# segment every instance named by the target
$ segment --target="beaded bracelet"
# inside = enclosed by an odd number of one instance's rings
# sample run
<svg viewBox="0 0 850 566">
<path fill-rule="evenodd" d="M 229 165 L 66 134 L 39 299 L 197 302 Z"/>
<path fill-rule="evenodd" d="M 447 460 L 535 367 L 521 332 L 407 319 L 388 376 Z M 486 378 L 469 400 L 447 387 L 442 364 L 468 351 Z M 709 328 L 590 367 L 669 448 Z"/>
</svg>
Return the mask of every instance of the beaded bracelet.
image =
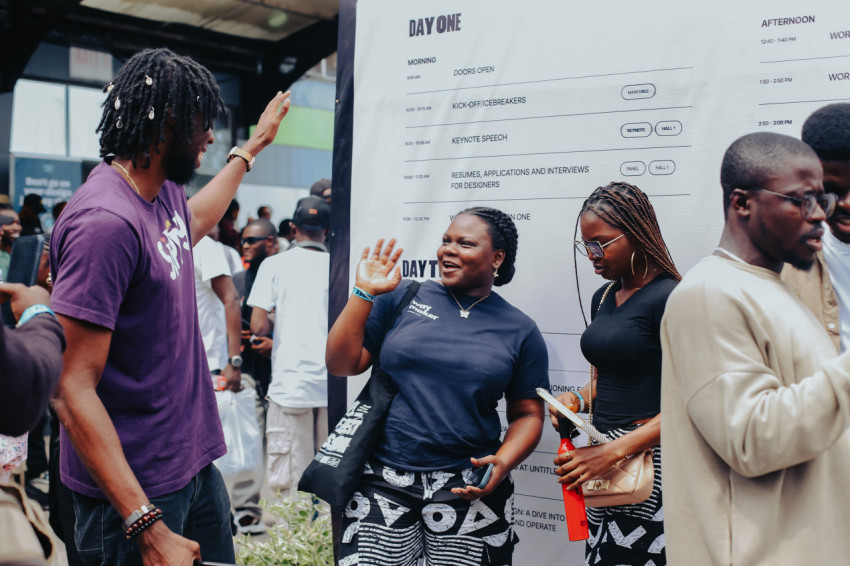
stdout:
<svg viewBox="0 0 850 566">
<path fill-rule="evenodd" d="M 353 294 L 356 296 L 369 302 L 374 302 L 374 296 L 364 291 L 356 286 L 353 286 Z"/>
<path fill-rule="evenodd" d="M 144 514 L 131 525 L 129 527 L 125 527 L 125 537 L 128 539 L 135 539 L 138 535 L 157 521 L 162 519 L 163 515 L 161 509 L 157 508 L 153 508 L 152 510 Z"/>
</svg>

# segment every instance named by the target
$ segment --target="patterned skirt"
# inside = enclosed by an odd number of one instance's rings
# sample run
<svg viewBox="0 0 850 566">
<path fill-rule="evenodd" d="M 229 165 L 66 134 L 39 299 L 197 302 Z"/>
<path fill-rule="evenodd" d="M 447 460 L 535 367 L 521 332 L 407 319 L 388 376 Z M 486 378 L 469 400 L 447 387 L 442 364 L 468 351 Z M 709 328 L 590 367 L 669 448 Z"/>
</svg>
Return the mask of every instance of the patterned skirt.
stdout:
<svg viewBox="0 0 850 566">
<path fill-rule="evenodd" d="M 585 558 L 587 566 L 661 566 L 666 564 L 665 541 L 663 527 L 663 513 L 661 483 L 661 446 L 653 446 L 654 482 L 653 491 L 648 499 L 641 503 L 601 508 L 587 508 L 590 536 L 586 543 Z M 605 433 L 609 439 L 616 439 L 637 428 L 639 425 L 627 425 Z"/>
</svg>

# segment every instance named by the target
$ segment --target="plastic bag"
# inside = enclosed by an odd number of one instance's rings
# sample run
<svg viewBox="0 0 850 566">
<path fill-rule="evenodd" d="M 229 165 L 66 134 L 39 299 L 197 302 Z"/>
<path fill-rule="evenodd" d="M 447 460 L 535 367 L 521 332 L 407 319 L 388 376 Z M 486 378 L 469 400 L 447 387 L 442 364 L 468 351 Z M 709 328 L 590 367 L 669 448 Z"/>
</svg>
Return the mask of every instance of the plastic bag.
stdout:
<svg viewBox="0 0 850 566">
<path fill-rule="evenodd" d="M 244 388 L 238 394 L 231 391 L 216 391 L 216 398 L 228 453 L 214 462 L 224 479 L 228 492 L 232 492 L 233 485 L 237 482 L 252 481 L 259 483 L 262 479 L 264 471 L 262 448 L 262 437 L 255 410 L 255 399 L 256 393 L 254 388 Z"/>
</svg>

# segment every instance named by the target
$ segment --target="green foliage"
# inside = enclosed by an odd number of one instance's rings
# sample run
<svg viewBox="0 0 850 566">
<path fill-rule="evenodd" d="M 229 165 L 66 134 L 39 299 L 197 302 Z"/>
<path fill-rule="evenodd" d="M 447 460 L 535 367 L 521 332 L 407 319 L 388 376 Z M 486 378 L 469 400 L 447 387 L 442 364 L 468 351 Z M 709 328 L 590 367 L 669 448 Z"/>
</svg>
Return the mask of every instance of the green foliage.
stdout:
<svg viewBox="0 0 850 566">
<path fill-rule="evenodd" d="M 306 493 L 299 492 L 296 498 L 282 500 L 276 499 L 271 502 L 263 500 L 259 504 L 276 518 L 276 524 L 268 528 L 266 537 L 253 537 L 246 535 L 236 539 L 237 563 L 246 566 L 264 565 L 283 566 L 330 566 L 334 564 L 330 510 L 326 504 Z"/>
</svg>

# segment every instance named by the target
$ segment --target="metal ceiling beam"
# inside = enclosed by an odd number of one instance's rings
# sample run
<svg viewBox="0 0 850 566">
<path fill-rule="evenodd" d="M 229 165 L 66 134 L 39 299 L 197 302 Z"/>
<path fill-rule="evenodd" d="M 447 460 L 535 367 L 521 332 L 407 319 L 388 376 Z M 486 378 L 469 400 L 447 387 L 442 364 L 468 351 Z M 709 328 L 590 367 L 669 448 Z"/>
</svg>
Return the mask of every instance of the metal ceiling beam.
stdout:
<svg viewBox="0 0 850 566">
<path fill-rule="evenodd" d="M 79 0 L 0 0 L 0 93 L 11 92 L 35 50 L 48 33 L 58 25 L 67 13 L 79 9 Z"/>
<path fill-rule="evenodd" d="M 337 51 L 338 19 L 331 21 L 322 21 L 301 30 L 269 46 L 263 59 L 261 73 L 243 79 L 243 115 L 246 120 L 255 120 L 264 109 L 269 100 L 278 90 L 285 91 L 299 78 L 323 59 Z M 292 68 L 286 73 L 282 72 L 281 65 Z"/>
<path fill-rule="evenodd" d="M 236 0 L 241 3 L 259 6 L 271 9 L 278 10 L 291 14 L 308 18 L 330 21 L 337 19 L 335 15 L 322 14 L 319 10 L 300 10 L 293 8 L 291 0 Z M 308 1 L 303 4 L 309 5 Z"/>
<path fill-rule="evenodd" d="M 107 51 L 122 60 L 143 49 L 151 47 L 167 47 L 180 54 L 190 56 L 213 71 L 229 72 L 239 77 L 243 85 L 243 106 L 234 117 L 237 127 L 252 125 L 276 90 L 287 90 L 291 84 L 319 62 L 337 50 L 338 20 L 321 20 L 277 42 L 257 40 L 215 32 L 187 25 L 158 22 L 80 6 L 78 0 L 0 0 L 0 92 L 11 91 L 38 45 L 46 39 L 54 43 Z M 281 73 L 281 64 L 285 59 L 292 62 L 291 70 Z"/>
</svg>

